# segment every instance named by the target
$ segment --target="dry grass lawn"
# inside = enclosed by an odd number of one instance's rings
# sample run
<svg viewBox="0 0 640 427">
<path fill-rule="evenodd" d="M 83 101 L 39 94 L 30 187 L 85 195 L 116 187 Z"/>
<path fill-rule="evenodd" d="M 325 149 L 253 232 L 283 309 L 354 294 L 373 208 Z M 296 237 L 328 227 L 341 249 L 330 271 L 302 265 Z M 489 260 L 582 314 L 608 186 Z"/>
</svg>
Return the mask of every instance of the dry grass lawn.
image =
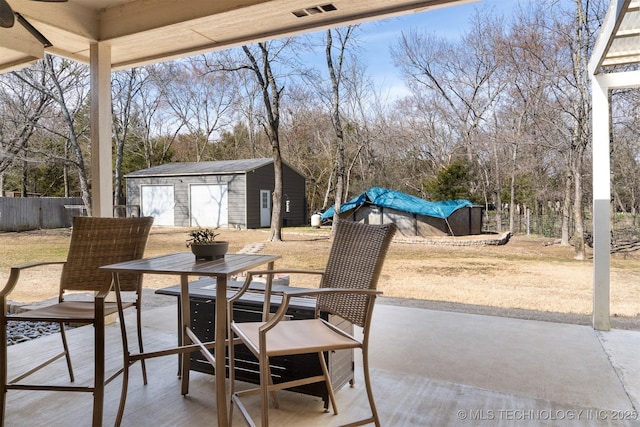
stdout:
<svg viewBox="0 0 640 427">
<path fill-rule="evenodd" d="M 454 246 L 394 241 L 386 261 L 380 283 L 385 296 L 407 299 L 395 303 L 410 304 L 427 303 L 461 307 L 483 307 L 485 313 L 494 311 L 503 314 L 519 310 L 534 311 L 544 318 L 544 313 L 556 313 L 587 318 L 592 308 L 592 260 L 578 261 L 573 258 L 573 248 L 553 244 L 548 238 L 515 236 L 504 246 Z M 219 239 L 230 240 L 230 252 L 238 251 L 250 244 L 265 244 L 260 253 L 280 254 L 283 258 L 275 266 L 308 269 L 322 269 L 328 253 L 330 238 L 328 229 L 293 228 L 284 230 L 282 242 L 267 242 L 268 230 L 223 230 Z M 70 231 L 66 229 L 12 233 L 0 233 L 0 281 L 6 282 L 10 266 L 40 260 L 61 260 L 65 259 Z M 612 316 L 632 321 L 634 329 L 640 321 L 640 253 L 613 254 L 612 261 L 611 312 Z M 58 268 L 48 267 L 24 274 L 18 288 L 11 296 L 12 301 L 25 302 L 39 301 L 56 296 Z M 153 227 L 147 247 L 147 256 L 186 250 L 185 243 L 188 229 Z M 145 287 L 156 289 L 178 283 L 176 278 L 164 276 L 146 276 Z M 292 286 L 312 286 L 316 284 L 300 277 L 291 277 Z"/>
</svg>

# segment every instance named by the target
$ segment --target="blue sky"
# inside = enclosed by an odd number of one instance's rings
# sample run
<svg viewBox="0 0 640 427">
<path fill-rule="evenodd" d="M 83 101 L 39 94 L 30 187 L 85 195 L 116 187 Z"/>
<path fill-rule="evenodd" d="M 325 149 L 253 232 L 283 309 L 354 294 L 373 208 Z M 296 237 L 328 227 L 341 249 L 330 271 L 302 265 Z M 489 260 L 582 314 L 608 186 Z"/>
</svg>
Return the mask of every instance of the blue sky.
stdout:
<svg viewBox="0 0 640 427">
<path fill-rule="evenodd" d="M 367 65 L 367 72 L 379 88 L 385 88 L 383 95 L 389 94 L 393 98 L 400 96 L 406 91 L 400 77 L 399 71 L 395 68 L 389 51 L 391 46 L 397 41 L 402 31 L 406 31 L 412 28 L 427 32 L 433 32 L 440 36 L 450 38 L 456 38 L 467 30 L 470 19 L 478 8 L 492 8 L 497 12 L 509 17 L 517 5 L 539 0 L 481 0 L 481 1 L 405 15 L 405 16 L 362 24 L 358 35 L 362 54 L 362 59 Z"/>
</svg>

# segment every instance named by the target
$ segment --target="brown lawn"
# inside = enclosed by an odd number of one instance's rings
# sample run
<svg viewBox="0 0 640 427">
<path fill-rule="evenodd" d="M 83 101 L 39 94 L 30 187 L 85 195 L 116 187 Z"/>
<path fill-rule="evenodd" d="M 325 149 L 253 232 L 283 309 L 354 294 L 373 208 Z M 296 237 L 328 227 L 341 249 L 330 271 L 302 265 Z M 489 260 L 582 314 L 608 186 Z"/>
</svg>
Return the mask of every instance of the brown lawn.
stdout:
<svg viewBox="0 0 640 427">
<path fill-rule="evenodd" d="M 379 285 L 386 297 L 403 298 L 389 301 L 396 303 L 460 309 L 500 315 L 517 315 L 521 310 L 536 311 L 536 318 L 545 319 L 545 313 L 558 313 L 572 319 L 587 320 L 592 308 L 592 260 L 578 261 L 573 258 L 573 248 L 553 244 L 549 238 L 515 236 L 504 246 L 455 246 L 426 244 L 422 242 L 394 241 L 390 249 Z M 218 239 L 230 240 L 230 253 L 254 244 L 264 244 L 261 253 L 281 254 L 282 258 L 275 266 L 285 268 L 322 269 L 329 250 L 330 240 L 328 229 L 293 228 L 284 230 L 282 242 L 267 242 L 268 230 L 223 230 Z M 65 258 L 70 231 L 66 229 L 12 233 L 0 233 L 0 281 L 6 282 L 10 266 L 41 260 L 61 260 Z M 632 322 L 631 328 L 637 328 L 640 320 L 640 254 L 634 252 L 627 254 L 614 254 L 612 258 L 611 315 Z M 20 302 L 35 302 L 56 296 L 58 268 L 48 267 L 24 274 L 17 290 L 12 294 L 11 299 Z M 147 247 L 146 256 L 186 250 L 185 243 L 188 229 L 153 227 Z M 178 283 L 176 278 L 164 276 L 146 276 L 145 287 L 155 289 Z M 297 286 L 315 286 L 308 278 L 291 276 L 291 284 Z M 563 320 L 556 316 L 548 320 Z"/>
</svg>

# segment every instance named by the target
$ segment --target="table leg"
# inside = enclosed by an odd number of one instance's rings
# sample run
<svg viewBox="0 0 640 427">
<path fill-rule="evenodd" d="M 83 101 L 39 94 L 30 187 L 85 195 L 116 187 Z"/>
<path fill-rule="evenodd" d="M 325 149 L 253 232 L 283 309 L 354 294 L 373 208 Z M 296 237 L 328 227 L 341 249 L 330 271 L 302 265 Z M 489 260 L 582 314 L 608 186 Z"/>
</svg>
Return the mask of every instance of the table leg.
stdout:
<svg viewBox="0 0 640 427">
<path fill-rule="evenodd" d="M 190 329 L 191 314 L 190 313 L 190 304 L 188 278 L 188 275 L 180 275 L 180 290 L 181 294 L 180 301 L 181 307 L 180 311 L 181 319 L 181 327 L 179 332 L 182 338 L 183 345 L 187 345 L 191 344 L 191 341 L 186 333 L 186 330 Z M 181 394 L 184 395 L 188 394 L 189 385 L 190 353 L 181 353 L 182 357 L 180 359 L 181 365 L 180 369 L 181 379 Z"/>
<path fill-rule="evenodd" d="M 226 295 L 227 279 L 226 275 L 218 275 L 216 279 L 215 326 L 215 376 L 216 396 L 218 420 L 218 427 L 225 427 L 229 425 L 229 414 L 227 404 L 226 371 L 226 344 L 225 342 L 227 330 L 226 321 Z"/>
<path fill-rule="evenodd" d="M 177 298 L 177 322 L 176 329 L 178 332 L 178 339 L 177 337 L 178 347 L 183 346 L 183 341 L 182 320 L 182 308 L 181 301 L 182 299 L 179 295 Z M 181 370 L 183 353 L 178 353 L 178 359 L 177 376 L 180 380 L 181 376 Z"/>
</svg>

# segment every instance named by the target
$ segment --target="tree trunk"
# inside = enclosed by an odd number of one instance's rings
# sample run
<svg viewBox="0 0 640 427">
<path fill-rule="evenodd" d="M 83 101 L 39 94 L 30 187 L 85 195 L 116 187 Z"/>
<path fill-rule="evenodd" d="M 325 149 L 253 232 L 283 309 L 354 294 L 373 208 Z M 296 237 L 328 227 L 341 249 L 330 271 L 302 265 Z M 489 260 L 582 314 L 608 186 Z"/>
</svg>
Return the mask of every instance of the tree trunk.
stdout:
<svg viewBox="0 0 640 427">
<path fill-rule="evenodd" d="M 272 197 L 272 204 L 271 227 L 269 241 L 282 241 L 282 205 L 283 183 L 283 166 L 280 145 L 279 135 L 280 113 L 280 100 L 281 90 L 277 86 L 277 82 L 271 68 L 271 60 L 267 44 L 263 43 L 257 43 L 261 53 L 261 65 L 259 65 L 255 57 L 251 51 L 247 46 L 243 46 L 243 50 L 247 58 L 250 62 L 250 69 L 252 70 L 261 89 L 266 113 L 266 121 L 264 124 L 265 131 L 271 144 L 272 152 L 274 163 L 274 181 L 275 185 Z"/>
<path fill-rule="evenodd" d="M 501 173 L 500 162 L 497 151 L 497 143 L 493 143 L 493 147 L 495 174 L 496 212 L 496 229 L 498 233 L 502 233 L 502 198 L 502 186 L 500 177 Z"/>
<path fill-rule="evenodd" d="M 23 161 L 22 164 L 22 169 L 21 190 L 21 197 L 27 197 L 28 190 L 27 186 L 28 176 L 28 165 L 27 161 Z"/>
<path fill-rule="evenodd" d="M 562 209 L 561 239 L 561 246 L 570 246 L 569 226 L 571 207 L 571 191 L 572 187 L 571 182 L 572 182 L 571 175 L 570 171 L 568 170 L 565 177 L 564 188 L 564 197 Z"/>
<path fill-rule="evenodd" d="M 345 148 L 344 133 L 341 120 L 340 109 L 340 91 L 342 72 L 342 68 L 347 41 L 354 27 L 347 27 L 345 35 L 338 47 L 339 51 L 337 67 L 334 64 L 332 54 L 333 41 L 331 28 L 326 31 L 326 47 L 325 51 L 328 71 L 331 79 L 332 94 L 331 113 L 333 127 L 335 134 L 336 151 L 335 167 L 336 177 L 335 198 L 333 222 L 336 223 L 339 218 L 340 211 L 345 195 L 345 178 L 346 174 L 345 159 Z"/>
<path fill-rule="evenodd" d="M 271 230 L 269 238 L 270 241 L 282 241 L 282 206 L 283 170 L 282 160 L 279 147 L 278 145 L 272 145 L 272 150 L 274 161 L 274 170 L 275 188 L 272 196 L 272 213 Z"/>
<path fill-rule="evenodd" d="M 88 178 L 83 155 L 74 126 L 74 119 L 65 102 L 65 92 L 61 86 L 58 75 L 54 67 L 52 56 L 45 56 L 45 63 L 54 84 L 55 94 L 55 98 L 59 104 L 62 114 L 68 130 L 68 141 L 75 154 L 75 163 L 77 167 L 80 186 L 81 196 L 87 211 L 88 216 L 92 216 L 92 202 Z"/>
<path fill-rule="evenodd" d="M 515 231 L 515 214 L 516 192 L 516 180 L 517 158 L 517 144 L 513 144 L 512 162 L 512 166 L 510 188 L 509 220 L 509 232 L 513 235 Z"/>
<path fill-rule="evenodd" d="M 583 154 L 579 153 L 575 160 L 573 177 L 574 175 L 574 204 L 573 208 L 574 212 L 574 235 L 575 259 L 582 260 L 586 259 L 585 245 L 582 200 L 582 164 Z"/>
</svg>

